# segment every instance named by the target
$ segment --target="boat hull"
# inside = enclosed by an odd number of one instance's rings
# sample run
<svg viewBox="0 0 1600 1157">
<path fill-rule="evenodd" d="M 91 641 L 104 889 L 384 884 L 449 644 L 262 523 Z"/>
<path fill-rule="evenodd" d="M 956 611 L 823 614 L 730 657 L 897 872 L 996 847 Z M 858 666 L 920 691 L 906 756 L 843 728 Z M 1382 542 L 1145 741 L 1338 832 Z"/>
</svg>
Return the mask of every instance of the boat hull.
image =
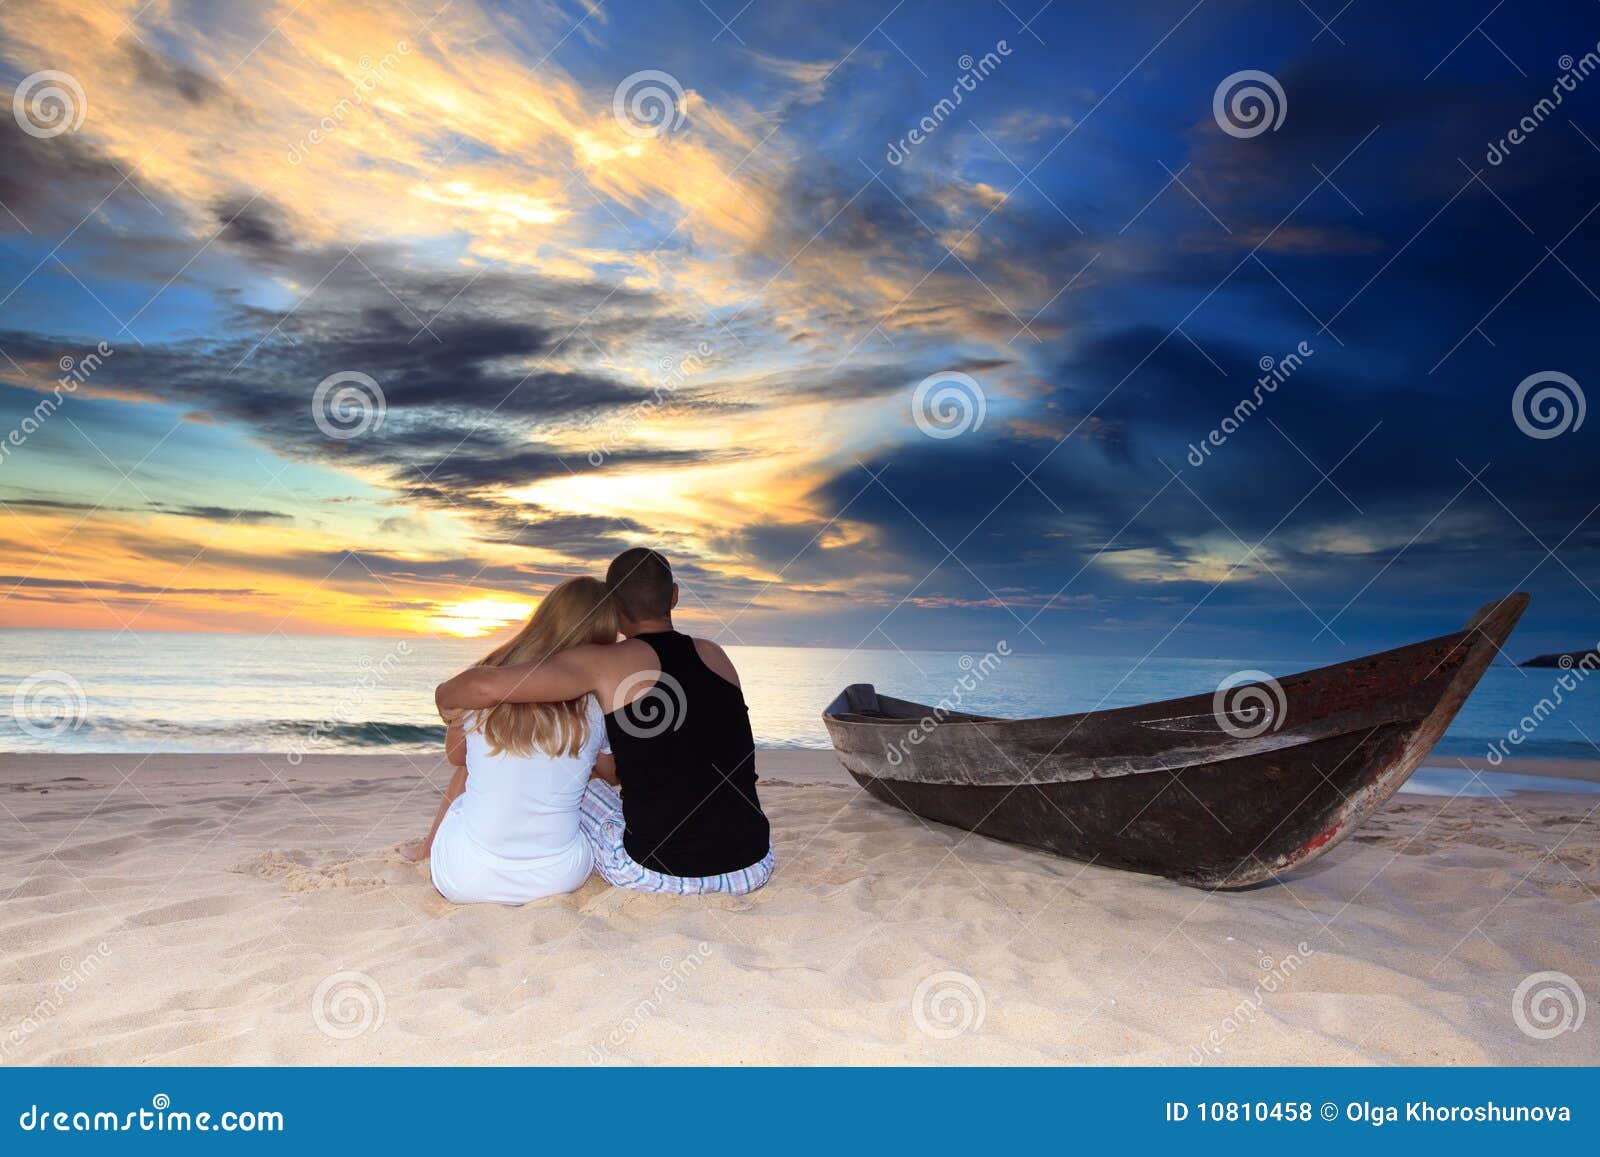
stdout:
<svg viewBox="0 0 1600 1157">
<path fill-rule="evenodd" d="M 861 685 L 847 689 L 824 715 L 836 749 L 851 776 L 875 798 L 930 821 L 1095 864 L 1154 874 L 1202 888 L 1243 888 L 1276 879 L 1336 846 L 1389 798 L 1421 763 L 1489 665 L 1528 602 L 1518 594 L 1484 608 L 1462 632 L 1276 681 L 1282 691 L 1280 723 L 1243 736 L 1215 711 L 1211 694 L 1080 716 L 1011 721 L 959 714 L 884 697 Z"/>
</svg>

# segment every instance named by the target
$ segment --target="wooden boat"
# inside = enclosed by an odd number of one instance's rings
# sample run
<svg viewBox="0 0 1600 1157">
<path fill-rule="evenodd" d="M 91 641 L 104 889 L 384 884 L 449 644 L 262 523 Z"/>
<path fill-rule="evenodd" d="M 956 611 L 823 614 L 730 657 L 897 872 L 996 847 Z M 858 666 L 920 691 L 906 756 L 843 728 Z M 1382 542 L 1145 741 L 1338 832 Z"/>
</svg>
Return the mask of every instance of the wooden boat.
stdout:
<svg viewBox="0 0 1600 1157">
<path fill-rule="evenodd" d="M 1009 720 L 963 713 L 879 695 L 869 683 L 848 686 L 823 713 L 832 741 L 844 768 L 874 797 L 928 820 L 1092 863 L 1159 875 L 1196 887 L 1230 889 L 1259 884 L 1312 861 L 1347 837 L 1400 787 L 1431 750 L 1503 645 L 1529 601 L 1521 592 L 1484 606 L 1460 632 L 1277 680 L 1264 676 L 1208 693 L 1146 705 L 1047 718 Z"/>
</svg>

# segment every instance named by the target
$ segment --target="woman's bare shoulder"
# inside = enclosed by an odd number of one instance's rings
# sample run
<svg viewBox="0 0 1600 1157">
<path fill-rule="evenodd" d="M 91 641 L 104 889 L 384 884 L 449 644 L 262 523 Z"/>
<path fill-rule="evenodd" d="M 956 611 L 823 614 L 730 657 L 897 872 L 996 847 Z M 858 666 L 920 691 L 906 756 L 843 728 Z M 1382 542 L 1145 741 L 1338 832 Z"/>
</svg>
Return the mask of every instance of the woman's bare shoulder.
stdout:
<svg viewBox="0 0 1600 1157">
<path fill-rule="evenodd" d="M 641 669 L 656 665 L 655 651 L 646 643 L 638 639 L 623 639 L 613 643 L 589 644 L 582 649 L 592 661 L 614 670 L 625 669 Z"/>
</svg>

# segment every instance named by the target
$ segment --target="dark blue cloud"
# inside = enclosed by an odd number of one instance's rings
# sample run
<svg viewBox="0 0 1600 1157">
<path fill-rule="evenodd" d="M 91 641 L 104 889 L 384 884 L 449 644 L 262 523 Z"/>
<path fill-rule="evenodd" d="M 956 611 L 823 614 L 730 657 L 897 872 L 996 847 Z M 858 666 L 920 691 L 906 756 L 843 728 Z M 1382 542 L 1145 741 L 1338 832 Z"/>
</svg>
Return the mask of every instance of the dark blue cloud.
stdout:
<svg viewBox="0 0 1600 1157">
<path fill-rule="evenodd" d="M 562 63 L 598 92 L 637 68 L 665 68 L 714 105 L 737 104 L 772 120 L 793 153 L 770 232 L 729 266 L 776 278 L 796 252 L 858 259 L 909 284 L 934 267 L 967 283 L 967 309 L 948 331 L 850 347 L 875 318 L 841 314 L 832 329 L 790 336 L 817 356 L 814 373 L 750 371 L 743 400 L 905 401 L 923 373 L 960 367 L 983 383 L 991 408 L 984 426 L 947 441 L 885 432 L 878 449 L 827 477 L 814 499 L 866 534 L 852 544 L 786 521 L 731 529 L 715 547 L 812 594 L 802 625 L 762 622 L 768 638 L 852 644 L 872 629 L 902 645 L 975 645 L 1003 634 L 1060 649 L 1337 655 L 1455 626 L 1476 605 L 1520 584 L 1537 596 L 1518 646 L 1553 651 L 1596 637 L 1600 417 L 1549 440 L 1524 434 L 1511 410 L 1517 384 L 1541 370 L 1569 372 L 1600 403 L 1591 341 L 1600 310 L 1600 79 L 1584 79 L 1510 149 L 1502 142 L 1600 38 L 1600 8 L 1571 2 L 1481 15 L 1442 2 L 1347 6 L 1328 31 L 1302 4 L 1179 2 L 1098 8 L 1053 4 L 1027 28 L 1002 4 L 907 5 L 884 20 L 852 3 L 722 6 L 731 31 L 696 4 L 669 21 L 654 4 L 608 4 L 606 29 L 574 39 Z M 171 333 L 116 360 L 116 382 L 248 427 L 290 454 L 393 468 L 416 502 L 471 510 L 487 538 L 533 533 L 600 561 L 635 525 L 530 512 L 515 519 L 484 497 L 495 487 L 593 469 L 542 444 L 538 424 L 601 424 L 641 400 L 637 385 L 603 372 L 523 373 L 603 297 L 610 305 L 593 338 L 605 348 L 686 325 L 674 303 L 616 285 L 557 286 L 517 272 L 430 274 L 405 253 L 373 249 L 362 254 L 416 316 L 351 266 L 295 314 L 239 299 L 226 270 L 202 264 L 183 283 L 205 307 L 190 335 Z M 7 283 L 14 282 L 116 179 L 110 164 L 70 137 L 45 150 L 0 123 L 0 196 L 39 236 L 0 218 Z M 241 283 L 264 273 L 319 276 L 331 262 L 268 197 L 206 205 L 218 252 Z M 330 449 L 305 423 L 305 383 L 356 365 L 382 379 L 395 417 L 384 438 Z M 1272 73 L 1288 103 L 1282 128 L 1243 140 L 1225 133 L 1211 116 L 1217 83 L 1245 68 Z M 76 242 L 112 298 L 165 243 L 164 225 L 129 230 L 99 217 Z M 899 166 L 883 154 L 950 92 L 964 60 L 1005 39 L 1005 61 Z M 90 303 L 58 329 L 42 325 L 47 306 L 18 299 L 0 342 L 18 360 L 52 361 L 61 334 L 95 332 Z M 129 67 L 177 101 L 210 106 L 229 98 L 200 73 L 133 49 Z M 766 588 L 684 560 L 685 577 L 735 608 L 766 599 Z M 601 469 L 702 462 L 715 455 L 667 451 L 611 456 Z M 1263 358 L 1276 363 L 1303 344 L 1312 351 L 1289 377 L 1258 393 Z M 506 12 L 507 33 L 534 46 L 546 32 Z M 1225 441 L 1194 465 L 1191 450 L 1232 419 Z M 756 305 L 731 322 L 744 335 L 768 324 Z M 974 318 L 1013 340 L 969 333 Z M 870 574 L 856 597 L 838 591 Z M 249 349 L 263 331 L 284 339 Z"/>
</svg>

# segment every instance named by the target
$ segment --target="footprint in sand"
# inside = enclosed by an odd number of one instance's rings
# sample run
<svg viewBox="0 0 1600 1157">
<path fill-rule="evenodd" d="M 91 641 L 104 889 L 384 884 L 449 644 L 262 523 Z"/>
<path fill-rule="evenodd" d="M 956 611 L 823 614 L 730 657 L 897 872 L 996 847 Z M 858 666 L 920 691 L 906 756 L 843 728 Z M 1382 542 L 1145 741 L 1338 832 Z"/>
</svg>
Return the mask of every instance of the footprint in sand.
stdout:
<svg viewBox="0 0 1600 1157">
<path fill-rule="evenodd" d="M 391 849 L 352 857 L 348 853 L 299 849 L 265 851 L 234 866 L 231 871 L 278 882 L 289 892 L 306 892 L 340 888 L 377 887 L 417 883 L 417 867 L 404 861 Z"/>
<path fill-rule="evenodd" d="M 241 898 L 218 896 L 210 896 L 176 901 L 147 908 L 127 918 L 127 925 L 146 927 L 157 927 L 185 922 L 210 920 L 249 906 L 249 902 Z"/>
<path fill-rule="evenodd" d="M 149 841 L 141 834 L 128 834 L 96 840 L 68 844 L 52 854 L 53 858 L 77 862 L 98 862 L 107 858 L 143 848 Z"/>
</svg>

